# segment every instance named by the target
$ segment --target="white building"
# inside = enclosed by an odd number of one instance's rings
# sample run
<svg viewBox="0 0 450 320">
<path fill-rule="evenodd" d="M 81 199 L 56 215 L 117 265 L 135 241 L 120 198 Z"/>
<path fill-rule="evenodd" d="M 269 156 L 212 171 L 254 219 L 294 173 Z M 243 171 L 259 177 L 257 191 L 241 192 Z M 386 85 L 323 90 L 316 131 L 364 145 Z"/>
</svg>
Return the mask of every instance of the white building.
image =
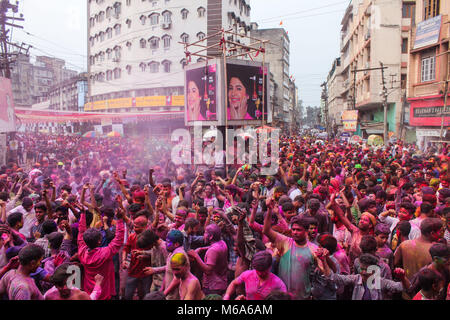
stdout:
<svg viewBox="0 0 450 320">
<path fill-rule="evenodd" d="M 222 28 L 228 29 L 233 28 L 237 33 L 244 32 L 250 35 L 250 6 L 248 0 L 88 0 L 88 69 L 89 75 L 88 88 L 91 104 L 84 110 L 126 112 L 156 110 L 182 109 L 184 104 L 184 67 L 186 59 L 183 42 L 193 43 Z M 196 63 L 197 59 L 193 57 L 191 63 Z"/>
</svg>

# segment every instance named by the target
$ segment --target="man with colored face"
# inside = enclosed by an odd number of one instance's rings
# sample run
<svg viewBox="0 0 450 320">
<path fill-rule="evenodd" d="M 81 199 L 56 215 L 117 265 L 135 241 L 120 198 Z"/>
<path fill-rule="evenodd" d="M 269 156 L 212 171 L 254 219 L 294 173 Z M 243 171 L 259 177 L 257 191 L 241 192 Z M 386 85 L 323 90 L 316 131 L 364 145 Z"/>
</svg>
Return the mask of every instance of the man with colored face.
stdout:
<svg viewBox="0 0 450 320">
<path fill-rule="evenodd" d="M 429 252 L 433 262 L 424 267 L 417 273 L 412 277 L 411 282 L 411 287 L 407 292 L 412 296 L 418 293 L 421 288 L 420 283 L 420 276 L 423 271 L 428 269 L 432 270 L 438 274 L 442 280 L 439 283 L 439 285 L 436 291 L 436 298 L 440 300 L 444 300 L 448 293 L 447 291 L 450 280 L 450 250 L 448 246 L 444 244 L 440 243 L 435 243 L 430 247 Z"/>
<path fill-rule="evenodd" d="M 171 283 L 168 288 L 164 292 L 164 294 L 167 295 L 173 290 L 177 290 L 179 294 L 180 300 L 201 300 L 206 296 L 202 291 L 200 282 L 190 271 L 190 267 L 187 256 L 182 253 L 175 253 L 170 260 L 171 267 L 174 277 Z"/>
<path fill-rule="evenodd" d="M 421 235 L 419 238 L 402 242 L 396 250 L 394 254 L 394 266 L 403 266 L 409 279 L 423 267 L 433 261 L 429 251 L 432 245 L 442 237 L 442 230 L 443 224 L 441 219 L 437 218 L 427 218 L 422 222 L 420 227 Z"/>
<path fill-rule="evenodd" d="M 197 264 L 204 273 L 202 283 L 203 287 L 203 291 L 206 295 L 211 294 L 216 294 L 223 295 L 227 288 L 228 256 L 228 249 L 226 243 L 221 238 L 221 230 L 219 226 L 215 224 L 211 224 L 207 226 L 204 236 L 205 243 L 210 245 L 206 252 L 204 260 L 203 261 L 199 255 L 200 248 L 196 250 L 190 250 L 189 255 Z"/>
<path fill-rule="evenodd" d="M 175 254 L 180 253 L 186 256 L 187 262 L 189 265 L 189 261 L 183 245 L 184 243 L 184 236 L 181 231 L 173 229 L 167 234 L 166 243 L 166 248 L 169 253 L 166 260 L 166 265 L 161 267 L 151 268 L 146 268 L 145 271 L 146 275 L 151 275 L 155 274 L 164 273 L 164 280 L 161 289 L 161 291 L 168 289 L 173 280 L 174 276 L 171 266 L 171 259 Z M 166 300 L 179 300 L 180 298 L 178 290 L 170 290 L 171 292 L 166 295 Z"/>
<path fill-rule="evenodd" d="M 314 264 L 314 260 L 312 252 L 318 247 L 308 241 L 308 229 L 309 225 L 305 218 L 297 216 L 292 218 L 290 227 L 291 233 L 291 238 L 276 232 L 272 228 L 272 213 L 276 202 L 272 199 L 267 199 L 266 204 L 268 208 L 264 221 L 263 233 L 265 234 L 280 253 L 281 258 L 279 264 L 279 276 L 286 285 L 287 291 L 293 295 L 296 300 L 306 300 L 311 298 L 311 284 L 310 275 Z"/>
<path fill-rule="evenodd" d="M 259 251 L 253 256 L 252 263 L 252 270 L 248 270 L 244 272 L 237 278 L 230 283 L 224 296 L 224 300 L 230 300 L 232 296 L 235 292 L 238 285 L 245 285 L 245 296 L 238 297 L 237 300 L 264 300 L 272 291 L 287 292 L 286 286 L 281 279 L 271 272 L 272 262 L 272 255 L 267 251 Z"/>
<path fill-rule="evenodd" d="M 20 264 L 18 268 L 9 271 L 0 279 L 0 295 L 7 294 L 9 300 L 43 300 L 43 296 L 37 287 L 34 280 L 30 275 L 35 272 L 36 272 L 44 256 L 44 251 L 41 247 L 34 244 L 29 244 L 21 249 L 19 252 L 19 260 Z"/>
</svg>

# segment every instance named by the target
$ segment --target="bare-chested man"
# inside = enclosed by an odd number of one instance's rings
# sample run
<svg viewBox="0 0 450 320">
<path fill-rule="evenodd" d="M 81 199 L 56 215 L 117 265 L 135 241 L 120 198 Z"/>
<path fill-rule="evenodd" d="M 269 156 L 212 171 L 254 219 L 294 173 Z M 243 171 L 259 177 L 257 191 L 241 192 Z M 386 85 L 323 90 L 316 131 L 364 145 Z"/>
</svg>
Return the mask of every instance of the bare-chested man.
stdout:
<svg viewBox="0 0 450 320">
<path fill-rule="evenodd" d="M 54 285 L 50 290 L 48 290 L 44 296 L 44 300 L 96 300 L 100 296 L 101 290 L 101 284 L 103 280 L 103 276 L 99 274 L 96 275 L 95 278 L 96 283 L 93 291 L 91 295 L 75 287 L 69 288 L 68 285 L 68 280 L 72 273 L 67 269 L 71 266 L 69 263 L 65 263 L 57 268 L 51 278 L 51 280 Z"/>
<path fill-rule="evenodd" d="M 185 254 L 179 253 L 175 253 L 172 257 L 170 262 L 174 278 L 169 286 L 164 292 L 165 296 L 178 287 L 179 292 L 180 300 L 202 300 L 205 296 L 201 289 L 200 281 L 190 272 L 190 267 L 187 259 Z"/>
</svg>

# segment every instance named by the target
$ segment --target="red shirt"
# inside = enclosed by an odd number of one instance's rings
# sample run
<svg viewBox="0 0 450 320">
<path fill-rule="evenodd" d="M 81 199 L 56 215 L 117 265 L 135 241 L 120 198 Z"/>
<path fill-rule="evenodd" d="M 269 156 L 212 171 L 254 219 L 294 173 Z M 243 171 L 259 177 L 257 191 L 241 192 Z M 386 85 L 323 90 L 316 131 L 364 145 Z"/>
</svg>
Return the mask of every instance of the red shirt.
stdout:
<svg viewBox="0 0 450 320">
<path fill-rule="evenodd" d="M 151 266 L 151 262 L 150 259 L 145 259 L 141 260 L 137 259 L 137 254 L 131 254 L 130 264 L 128 268 L 128 275 L 135 278 L 142 278 L 146 276 L 143 271 L 144 268 Z M 136 233 L 132 233 L 129 237 L 127 242 L 124 247 L 124 251 L 128 254 L 133 250 L 143 250 L 137 247 L 137 239 L 138 235 Z"/>
</svg>

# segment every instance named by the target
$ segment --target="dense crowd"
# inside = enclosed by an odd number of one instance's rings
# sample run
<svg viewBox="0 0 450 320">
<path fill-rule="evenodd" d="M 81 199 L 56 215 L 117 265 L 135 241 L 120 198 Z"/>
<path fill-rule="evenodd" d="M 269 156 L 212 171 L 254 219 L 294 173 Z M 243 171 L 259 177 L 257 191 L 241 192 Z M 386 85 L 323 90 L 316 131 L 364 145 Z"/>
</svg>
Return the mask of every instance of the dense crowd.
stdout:
<svg viewBox="0 0 450 320">
<path fill-rule="evenodd" d="M 18 136 L 17 162 L 11 161 L 0 168 L 0 296 L 6 300 L 108 300 L 112 299 L 179 300 L 439 300 L 450 300 L 450 193 L 449 150 L 445 144 L 438 150 L 423 152 L 401 141 L 379 148 L 336 140 L 318 140 L 311 136 L 280 136 L 279 171 L 274 175 L 261 175 L 261 165 L 236 164 L 232 165 L 175 165 L 171 160 L 171 141 L 162 139 L 98 138 L 42 134 L 23 134 Z"/>
</svg>

